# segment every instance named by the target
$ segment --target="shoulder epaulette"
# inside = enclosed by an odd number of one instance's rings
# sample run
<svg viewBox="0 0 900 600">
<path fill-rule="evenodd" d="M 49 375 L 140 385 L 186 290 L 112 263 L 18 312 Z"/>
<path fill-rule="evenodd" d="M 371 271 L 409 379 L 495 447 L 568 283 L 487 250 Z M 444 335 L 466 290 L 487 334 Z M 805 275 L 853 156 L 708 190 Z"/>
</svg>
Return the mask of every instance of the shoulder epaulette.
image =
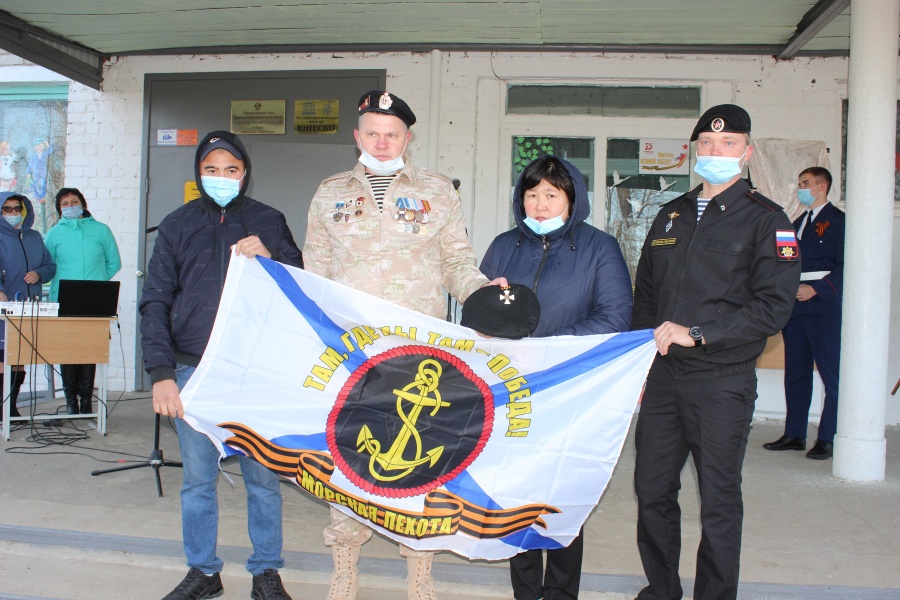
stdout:
<svg viewBox="0 0 900 600">
<path fill-rule="evenodd" d="M 759 193 L 759 192 L 755 190 L 751 190 L 745 193 L 760 205 L 772 211 L 778 211 L 783 210 L 783 207 Z"/>
<path fill-rule="evenodd" d="M 321 182 L 321 184 L 329 183 L 330 182 L 341 179 L 348 179 L 352 173 L 352 171 L 346 171 L 344 172 L 337 173 L 328 177 Z"/>
<path fill-rule="evenodd" d="M 447 183 L 452 185 L 452 179 L 441 173 L 433 171 L 423 168 L 415 168 L 416 171 L 423 176 L 435 178 L 443 180 Z"/>
</svg>

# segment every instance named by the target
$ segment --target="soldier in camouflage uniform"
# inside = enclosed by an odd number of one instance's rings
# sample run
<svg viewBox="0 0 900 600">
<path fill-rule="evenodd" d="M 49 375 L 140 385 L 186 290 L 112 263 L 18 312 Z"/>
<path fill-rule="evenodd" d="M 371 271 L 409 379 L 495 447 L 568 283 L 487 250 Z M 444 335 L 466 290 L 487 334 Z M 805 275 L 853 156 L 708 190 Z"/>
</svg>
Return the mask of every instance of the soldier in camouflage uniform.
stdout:
<svg viewBox="0 0 900 600">
<path fill-rule="evenodd" d="M 462 303 L 473 291 L 487 284 L 507 285 L 502 277 L 491 282 L 477 269 L 474 251 L 468 241 L 460 203 L 450 180 L 441 174 L 413 167 L 405 154 L 415 116 L 403 99 L 379 89 L 361 96 L 359 126 L 354 133 L 362 156 L 354 169 L 323 180 L 310 206 L 304 254 L 304 269 L 413 310 L 439 318 L 443 317 L 446 307 L 442 286 Z M 331 546 L 335 567 L 328 596 L 330 600 L 355 600 L 357 592 L 357 563 L 361 546 L 373 535 L 371 529 L 332 508 L 332 523 L 324 532 L 326 546 Z M 430 570 L 435 552 L 419 551 L 400 545 L 400 552 L 408 562 L 408 598 L 418 600 L 436 599 Z"/>
</svg>

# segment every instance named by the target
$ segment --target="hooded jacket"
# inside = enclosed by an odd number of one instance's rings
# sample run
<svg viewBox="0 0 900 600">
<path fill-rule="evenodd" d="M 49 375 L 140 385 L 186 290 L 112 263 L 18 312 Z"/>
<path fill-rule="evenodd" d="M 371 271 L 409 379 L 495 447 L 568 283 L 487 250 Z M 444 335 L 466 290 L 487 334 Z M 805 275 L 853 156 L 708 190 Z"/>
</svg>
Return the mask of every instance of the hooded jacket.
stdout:
<svg viewBox="0 0 900 600">
<path fill-rule="evenodd" d="M 0 218 L 0 291 L 5 292 L 9 300 L 23 300 L 30 297 L 40 297 L 42 284 L 51 280 L 56 272 L 56 267 L 47 249 L 39 232 L 32 229 L 35 217 L 32 202 L 22 194 L 3 191 L 0 195 L 0 207 L 10 196 L 22 196 L 24 208 L 23 221 L 18 229 Z M 31 285 L 25 284 L 24 277 L 30 271 L 35 271 L 40 277 L 40 281 Z"/>
<path fill-rule="evenodd" d="M 50 302 L 58 301 L 59 281 L 63 279 L 108 281 L 121 269 L 121 259 L 115 239 L 109 227 L 96 221 L 85 209 L 85 217 L 73 219 L 62 218 L 46 235 L 45 244 L 57 267 L 56 275 L 51 282 L 50 293 Z"/>
<path fill-rule="evenodd" d="M 531 337 L 600 334 L 629 331 L 633 304 L 631 281 L 622 253 L 615 238 L 584 222 L 591 211 L 583 175 L 570 163 L 560 159 L 574 180 L 575 196 L 572 213 L 561 228 L 543 236 L 535 233 L 525 225 L 524 194 L 521 176 L 515 188 L 512 206 L 517 228 L 501 234 L 492 242 L 481 264 L 481 270 L 490 280 L 503 275 L 510 282 L 528 286 L 536 293 L 540 304 L 540 319 Z"/>
<path fill-rule="evenodd" d="M 231 246 L 241 239 L 253 235 L 258 236 L 274 260 L 302 268 L 302 258 L 282 213 L 245 195 L 251 176 L 251 162 L 244 146 L 234 134 L 224 131 L 214 131 L 207 135 L 198 146 L 194 162 L 196 182 L 202 197 L 185 204 L 165 217 L 158 227 L 158 235 L 148 267 L 140 304 L 142 344 L 144 365 L 153 382 L 175 378 L 174 369 L 176 362 L 193 365 L 198 364 L 209 340 L 224 285 L 227 267 L 232 254 Z M 201 150 L 212 137 L 225 138 L 241 152 L 246 170 L 238 196 L 222 209 L 205 191 L 201 183 L 200 162 Z"/>
</svg>

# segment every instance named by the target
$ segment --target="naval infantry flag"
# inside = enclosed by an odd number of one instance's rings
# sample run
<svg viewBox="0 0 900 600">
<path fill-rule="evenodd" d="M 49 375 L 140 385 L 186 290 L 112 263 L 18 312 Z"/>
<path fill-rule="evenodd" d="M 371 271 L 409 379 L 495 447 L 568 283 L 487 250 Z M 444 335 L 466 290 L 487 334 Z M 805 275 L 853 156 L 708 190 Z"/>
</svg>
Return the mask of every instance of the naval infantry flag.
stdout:
<svg viewBox="0 0 900 600">
<path fill-rule="evenodd" d="M 473 559 L 501 560 L 527 549 L 565 547 L 576 536 L 605 489 L 622 448 L 635 406 L 655 351 L 651 330 L 605 335 L 504 340 L 481 337 L 468 328 L 411 311 L 328 280 L 264 258 L 232 257 L 214 329 L 201 363 L 183 391 L 186 421 L 213 440 L 223 456 L 243 453 L 391 539 L 420 550 L 448 550 Z"/>
</svg>

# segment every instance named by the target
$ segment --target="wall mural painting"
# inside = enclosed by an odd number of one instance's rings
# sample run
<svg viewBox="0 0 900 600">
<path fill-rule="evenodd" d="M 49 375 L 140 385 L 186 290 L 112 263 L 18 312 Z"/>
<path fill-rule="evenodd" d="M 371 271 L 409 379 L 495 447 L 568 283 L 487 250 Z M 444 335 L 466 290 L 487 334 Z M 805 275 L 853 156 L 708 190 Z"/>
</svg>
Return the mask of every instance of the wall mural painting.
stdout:
<svg viewBox="0 0 900 600">
<path fill-rule="evenodd" d="M 64 184 L 65 158 L 65 144 L 67 125 L 67 100 L 20 100 L 0 101 L 0 191 L 11 191 L 25 195 L 32 201 L 35 211 L 35 229 L 44 234 L 57 222 L 58 216 L 54 207 L 55 194 Z"/>
</svg>

